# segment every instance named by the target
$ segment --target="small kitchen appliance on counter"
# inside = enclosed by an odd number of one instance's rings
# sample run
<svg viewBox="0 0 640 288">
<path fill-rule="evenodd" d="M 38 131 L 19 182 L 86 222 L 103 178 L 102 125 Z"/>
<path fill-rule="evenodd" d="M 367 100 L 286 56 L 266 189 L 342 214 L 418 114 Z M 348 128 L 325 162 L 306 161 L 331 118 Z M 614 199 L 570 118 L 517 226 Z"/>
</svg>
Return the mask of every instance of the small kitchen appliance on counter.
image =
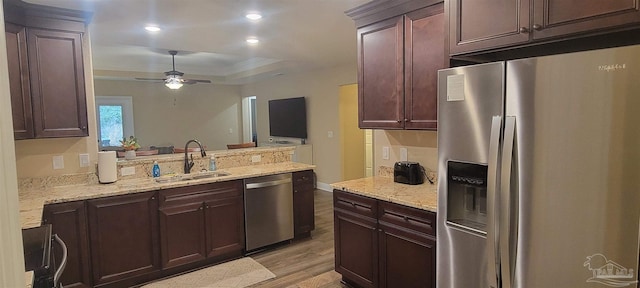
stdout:
<svg viewBox="0 0 640 288">
<path fill-rule="evenodd" d="M 416 185 L 424 183 L 424 168 L 417 162 L 405 161 L 395 162 L 394 169 L 394 182 L 412 185 Z"/>
</svg>

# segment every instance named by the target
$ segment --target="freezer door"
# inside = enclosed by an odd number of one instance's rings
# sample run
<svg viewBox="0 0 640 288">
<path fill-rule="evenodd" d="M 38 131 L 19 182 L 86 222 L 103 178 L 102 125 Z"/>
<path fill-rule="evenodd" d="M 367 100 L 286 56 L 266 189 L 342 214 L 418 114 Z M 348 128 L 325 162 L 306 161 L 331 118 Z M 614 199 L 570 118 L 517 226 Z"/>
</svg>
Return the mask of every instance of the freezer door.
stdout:
<svg viewBox="0 0 640 288">
<path fill-rule="evenodd" d="M 504 63 L 492 63 L 441 70 L 438 74 L 438 115 L 439 119 L 438 136 L 438 157 L 439 164 L 437 230 L 437 287 L 489 287 L 489 281 L 497 282 L 496 260 L 489 260 L 496 254 L 487 249 L 487 227 L 492 215 L 487 200 L 489 194 L 486 179 L 496 175 L 497 167 L 497 158 L 490 162 L 490 144 L 495 143 L 492 155 L 497 156 L 498 140 L 500 133 L 500 121 L 503 111 L 504 85 Z M 492 130 L 492 122 L 494 127 L 494 141 L 490 141 Z"/>
<path fill-rule="evenodd" d="M 505 135 L 513 130 L 514 136 L 511 152 L 505 144 L 505 154 L 514 156 L 508 165 L 512 176 L 502 183 L 502 191 L 508 194 L 513 203 L 511 225 L 514 230 L 506 237 L 513 240 L 508 246 L 501 242 L 501 254 L 508 259 L 515 259 L 515 266 L 504 270 L 512 273 L 512 283 L 503 283 L 503 287 L 637 287 L 639 254 L 640 220 L 640 46 L 627 47 L 511 61 L 507 63 L 506 119 L 514 123 L 513 128 L 505 128 Z"/>
</svg>

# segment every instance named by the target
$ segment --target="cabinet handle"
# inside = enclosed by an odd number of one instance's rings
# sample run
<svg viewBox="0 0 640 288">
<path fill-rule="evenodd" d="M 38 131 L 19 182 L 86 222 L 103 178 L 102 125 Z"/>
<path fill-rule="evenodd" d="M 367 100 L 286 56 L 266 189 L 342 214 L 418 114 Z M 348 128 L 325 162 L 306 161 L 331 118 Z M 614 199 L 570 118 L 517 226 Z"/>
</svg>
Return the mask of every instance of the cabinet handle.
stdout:
<svg viewBox="0 0 640 288">
<path fill-rule="evenodd" d="M 531 27 L 535 30 L 542 30 L 542 26 L 538 24 L 535 24 Z"/>
<path fill-rule="evenodd" d="M 203 206 L 201 206 L 200 205 L 199 210 L 203 210 Z"/>
<path fill-rule="evenodd" d="M 295 190 L 292 192 L 296 193 L 299 191 Z"/>
<path fill-rule="evenodd" d="M 403 121 L 401 120 L 397 120 L 397 123 L 401 123 Z"/>
<path fill-rule="evenodd" d="M 81 129 L 83 129 L 83 130 L 87 128 L 86 126 L 82 126 Z"/>
<path fill-rule="evenodd" d="M 152 199 L 150 200 L 155 200 L 155 196 L 154 196 L 150 198 Z"/>
<path fill-rule="evenodd" d="M 529 33 L 529 29 L 526 27 L 521 27 L 519 31 L 521 33 Z"/>
<path fill-rule="evenodd" d="M 207 209 L 209 209 L 211 207 L 207 205 L 206 208 Z"/>
<path fill-rule="evenodd" d="M 411 122 L 411 119 L 409 119 L 405 118 L 404 121 L 407 122 Z"/>
</svg>

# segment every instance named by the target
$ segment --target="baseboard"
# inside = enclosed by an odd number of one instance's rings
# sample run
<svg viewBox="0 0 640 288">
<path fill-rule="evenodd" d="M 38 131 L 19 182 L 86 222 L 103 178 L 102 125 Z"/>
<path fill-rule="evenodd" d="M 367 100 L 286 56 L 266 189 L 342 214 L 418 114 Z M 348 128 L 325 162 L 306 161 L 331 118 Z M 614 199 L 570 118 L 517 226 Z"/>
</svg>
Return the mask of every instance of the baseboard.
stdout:
<svg viewBox="0 0 640 288">
<path fill-rule="evenodd" d="M 333 189 L 329 184 L 320 182 L 317 182 L 317 189 L 329 192 L 332 192 L 333 190 Z"/>
</svg>

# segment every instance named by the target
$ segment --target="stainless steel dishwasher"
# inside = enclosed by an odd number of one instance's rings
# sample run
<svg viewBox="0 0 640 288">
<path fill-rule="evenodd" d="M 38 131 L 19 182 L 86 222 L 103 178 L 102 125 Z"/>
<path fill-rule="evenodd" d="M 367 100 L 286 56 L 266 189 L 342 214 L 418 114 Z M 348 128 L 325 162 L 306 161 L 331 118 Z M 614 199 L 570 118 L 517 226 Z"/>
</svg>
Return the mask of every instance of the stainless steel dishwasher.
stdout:
<svg viewBox="0 0 640 288">
<path fill-rule="evenodd" d="M 280 174 L 260 177 L 245 179 L 244 200 L 246 243 L 246 250 L 248 251 L 287 240 L 292 239 L 294 234 L 293 211 L 293 197 L 291 173 Z"/>
</svg>

